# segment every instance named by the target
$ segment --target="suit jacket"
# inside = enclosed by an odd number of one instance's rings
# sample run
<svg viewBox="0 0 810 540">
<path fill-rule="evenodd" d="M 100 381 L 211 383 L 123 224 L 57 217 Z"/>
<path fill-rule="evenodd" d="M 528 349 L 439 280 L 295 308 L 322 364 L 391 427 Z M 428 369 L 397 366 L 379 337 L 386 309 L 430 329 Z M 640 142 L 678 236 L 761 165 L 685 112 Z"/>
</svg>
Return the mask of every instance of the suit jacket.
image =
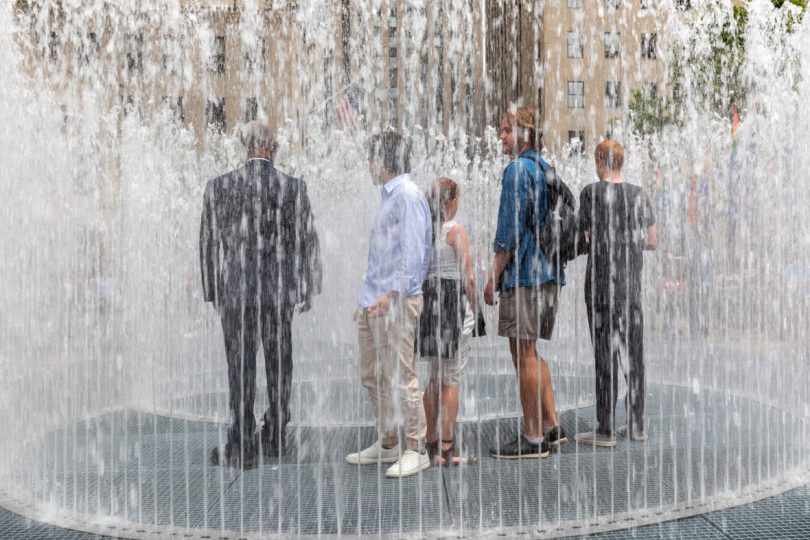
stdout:
<svg viewBox="0 0 810 540">
<path fill-rule="evenodd" d="M 292 304 L 308 301 L 321 290 L 321 268 L 318 237 L 314 225 L 305 183 L 276 170 L 267 160 L 255 159 L 248 161 L 243 167 L 209 181 L 205 191 L 200 232 L 200 258 L 204 298 L 218 307 L 229 307 Z"/>
</svg>

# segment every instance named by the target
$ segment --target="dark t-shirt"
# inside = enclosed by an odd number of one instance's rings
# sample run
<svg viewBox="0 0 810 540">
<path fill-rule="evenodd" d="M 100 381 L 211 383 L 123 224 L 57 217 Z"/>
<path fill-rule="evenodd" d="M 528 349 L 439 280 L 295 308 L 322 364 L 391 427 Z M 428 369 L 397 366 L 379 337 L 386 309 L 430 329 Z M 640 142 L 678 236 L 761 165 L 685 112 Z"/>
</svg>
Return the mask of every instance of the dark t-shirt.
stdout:
<svg viewBox="0 0 810 540">
<path fill-rule="evenodd" d="M 585 287 L 586 303 L 603 308 L 615 308 L 628 305 L 641 305 L 641 281 L 643 262 L 643 251 L 647 228 L 655 224 L 655 218 L 649 198 L 639 186 L 625 183 L 612 183 L 599 181 L 585 186 L 581 192 L 579 216 L 581 230 L 589 231 L 590 239 Z"/>
</svg>

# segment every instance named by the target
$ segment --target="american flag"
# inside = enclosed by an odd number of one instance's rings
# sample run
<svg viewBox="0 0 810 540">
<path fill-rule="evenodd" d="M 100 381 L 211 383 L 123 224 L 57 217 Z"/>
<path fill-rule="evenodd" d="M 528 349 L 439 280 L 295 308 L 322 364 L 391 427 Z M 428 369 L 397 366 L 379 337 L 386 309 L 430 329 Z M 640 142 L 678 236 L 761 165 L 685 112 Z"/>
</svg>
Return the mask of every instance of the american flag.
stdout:
<svg viewBox="0 0 810 540">
<path fill-rule="evenodd" d="M 361 126 L 363 118 L 362 111 L 362 92 L 359 86 L 355 83 L 351 83 L 334 96 L 335 108 L 334 106 L 336 124 L 351 135 L 354 135 Z"/>
</svg>

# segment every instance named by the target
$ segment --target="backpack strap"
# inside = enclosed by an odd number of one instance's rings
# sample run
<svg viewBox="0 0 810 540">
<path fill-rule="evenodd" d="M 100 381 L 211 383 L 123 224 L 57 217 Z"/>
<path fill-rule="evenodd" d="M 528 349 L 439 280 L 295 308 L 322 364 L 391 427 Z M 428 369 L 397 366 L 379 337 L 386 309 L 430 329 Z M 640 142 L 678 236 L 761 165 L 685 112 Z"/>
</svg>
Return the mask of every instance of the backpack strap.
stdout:
<svg viewBox="0 0 810 540">
<path fill-rule="evenodd" d="M 545 174 L 549 167 L 544 168 L 544 160 L 536 153 L 532 152 L 530 157 L 526 157 L 518 156 L 518 159 L 528 162 L 537 167 L 536 168 L 524 165 L 530 171 L 530 175 L 532 180 L 531 190 L 529 192 L 529 210 L 527 214 L 527 224 L 532 232 L 537 238 L 540 226 L 536 219 L 535 212 L 536 206 L 534 197 L 539 188 L 540 176 L 537 172 L 541 172 L 545 183 Z M 549 191 L 547 186 L 542 186 L 545 187 L 547 206 L 547 213 L 549 205 Z M 537 157 L 536 161 L 532 157 Z"/>
<path fill-rule="evenodd" d="M 536 160 L 531 157 L 525 157 L 519 155 L 517 159 L 530 163 L 538 167 L 540 172 L 544 175 L 548 167 L 543 167 L 544 162 L 541 157 L 532 151 L 532 156 L 536 157 Z M 536 172 L 530 174 L 535 183 L 539 181 L 538 175 L 537 176 Z M 526 166 L 529 171 L 535 171 L 534 167 Z"/>
</svg>

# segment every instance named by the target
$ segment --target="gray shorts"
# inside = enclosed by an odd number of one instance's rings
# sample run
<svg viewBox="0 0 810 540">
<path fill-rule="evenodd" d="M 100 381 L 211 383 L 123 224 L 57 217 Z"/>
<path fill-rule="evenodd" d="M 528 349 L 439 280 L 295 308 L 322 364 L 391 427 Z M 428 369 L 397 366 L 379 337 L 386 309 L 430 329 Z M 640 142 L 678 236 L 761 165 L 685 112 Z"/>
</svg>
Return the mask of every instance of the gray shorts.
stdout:
<svg viewBox="0 0 810 540">
<path fill-rule="evenodd" d="M 498 332 L 500 336 L 525 340 L 534 340 L 539 339 L 550 340 L 554 327 L 558 302 L 558 283 L 551 281 L 532 287 L 518 287 L 501 292 L 499 298 L 499 317 Z"/>
<path fill-rule="evenodd" d="M 469 306 L 467 306 L 459 340 L 457 355 L 452 359 L 432 357 L 427 357 L 430 368 L 430 378 L 438 381 L 445 386 L 458 387 L 467 364 L 472 346 L 472 335 L 476 322 L 472 312 Z"/>
</svg>

